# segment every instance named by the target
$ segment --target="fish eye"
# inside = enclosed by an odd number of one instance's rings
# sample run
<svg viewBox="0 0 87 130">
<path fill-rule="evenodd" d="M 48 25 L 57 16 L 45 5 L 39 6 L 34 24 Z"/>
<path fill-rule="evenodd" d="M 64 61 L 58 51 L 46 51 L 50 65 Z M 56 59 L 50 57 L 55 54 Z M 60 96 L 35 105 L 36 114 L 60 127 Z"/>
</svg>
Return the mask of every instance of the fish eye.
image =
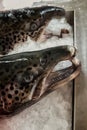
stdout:
<svg viewBox="0 0 87 130">
<path fill-rule="evenodd" d="M 40 65 L 42 66 L 46 65 L 47 62 L 47 58 L 46 57 L 42 57 L 41 59 L 40 57 Z"/>
<path fill-rule="evenodd" d="M 31 23 L 30 28 L 31 31 L 33 31 L 37 29 L 38 27 L 36 23 Z"/>
<path fill-rule="evenodd" d="M 32 73 L 24 73 L 23 78 L 23 82 L 28 83 L 32 82 L 34 78 L 34 77 Z"/>
<path fill-rule="evenodd" d="M 32 82 L 33 78 L 33 75 L 28 75 L 27 77 L 27 74 L 24 78 L 24 81 L 27 83 Z"/>
</svg>

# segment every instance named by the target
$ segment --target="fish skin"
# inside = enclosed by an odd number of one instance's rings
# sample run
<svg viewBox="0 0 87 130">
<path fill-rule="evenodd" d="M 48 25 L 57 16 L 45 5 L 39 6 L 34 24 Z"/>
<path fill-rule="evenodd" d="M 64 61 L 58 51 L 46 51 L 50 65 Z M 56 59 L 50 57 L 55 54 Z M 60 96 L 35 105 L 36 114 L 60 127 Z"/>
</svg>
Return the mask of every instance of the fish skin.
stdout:
<svg viewBox="0 0 87 130">
<path fill-rule="evenodd" d="M 74 47 L 65 45 L 67 46 L 63 46 L 45 49 L 40 51 L 28 52 L 22 53 L 6 56 L 0 58 L 0 117 L 6 117 L 14 115 L 17 113 L 21 112 L 23 110 L 27 107 L 29 107 L 33 104 L 34 104 L 42 98 L 51 92 L 55 90 L 55 87 L 52 85 L 54 85 L 58 82 L 70 77 L 73 73 L 74 75 L 73 79 L 74 78 L 79 74 L 80 70 L 79 69 L 78 74 L 74 74 L 79 65 L 75 67 L 67 68 L 67 70 L 63 70 L 56 72 L 51 72 L 55 65 L 59 62 L 65 60 L 71 60 L 76 54 L 76 50 Z M 68 79 L 66 82 L 66 83 L 70 81 L 72 79 Z M 57 89 L 59 87 L 58 85 Z"/>
<path fill-rule="evenodd" d="M 65 10 L 62 8 L 51 6 L 43 6 L 41 7 L 25 8 L 14 10 L 0 11 L 0 54 L 3 55 L 7 54 L 9 51 L 13 50 L 15 45 L 20 43 L 23 42 L 23 43 L 27 40 L 28 36 L 32 39 L 32 40 L 37 41 L 42 33 L 45 27 L 52 18 L 56 17 L 60 17 L 65 16 Z"/>
<path fill-rule="evenodd" d="M 72 66 L 62 70 L 54 72 L 52 72 L 52 70 L 57 63 L 58 62 L 65 60 L 69 60 L 71 61 L 76 54 L 76 50 L 74 47 L 70 46 L 59 46 L 61 47 L 57 47 L 46 49 L 39 51 L 21 53 L 2 57 L 0 59 L 0 117 L 3 118 L 9 117 L 14 115 L 20 112 L 26 108 L 29 107 L 39 101 L 39 100 L 47 95 L 65 83 L 67 83 L 71 80 L 75 78 L 80 72 L 80 62 L 77 66 L 74 60 L 73 60 L 75 64 L 72 65 Z M 27 8 L 15 10 L 1 11 L 0 14 L 0 53 L 1 55 L 5 55 L 9 53 L 9 51 L 14 49 L 15 44 L 18 44 L 27 40 L 28 36 L 33 40 L 37 41 L 39 38 L 45 27 L 52 18 L 65 16 L 65 10 L 62 8 L 50 6 L 45 6 L 41 7 Z"/>
</svg>

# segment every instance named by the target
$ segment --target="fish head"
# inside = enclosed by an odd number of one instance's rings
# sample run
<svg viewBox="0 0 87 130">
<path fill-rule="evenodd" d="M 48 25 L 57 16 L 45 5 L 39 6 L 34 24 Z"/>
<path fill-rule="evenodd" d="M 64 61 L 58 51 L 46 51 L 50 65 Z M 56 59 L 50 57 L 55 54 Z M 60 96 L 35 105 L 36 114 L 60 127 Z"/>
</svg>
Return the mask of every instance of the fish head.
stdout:
<svg viewBox="0 0 87 130">
<path fill-rule="evenodd" d="M 16 47 L 17 47 L 20 42 L 21 45 L 22 41 L 24 44 L 28 39 L 29 38 L 33 41 L 37 42 L 38 41 L 43 41 L 43 37 L 44 31 L 50 20 L 55 17 L 60 17 L 64 16 L 65 12 L 66 11 L 62 8 L 50 6 L 43 6 L 41 7 L 26 8 L 18 9 L 14 10 L 0 11 L 0 56 L 7 54 Z M 44 39 L 46 39 L 45 37 Z"/>
<path fill-rule="evenodd" d="M 30 22 L 29 35 L 33 40 L 38 41 L 40 38 L 41 34 L 43 34 L 46 26 L 47 26 L 51 19 L 56 18 L 62 17 L 65 16 L 65 10 L 63 8 L 51 6 L 41 6 L 43 7 L 38 7 L 32 8 L 30 12 L 31 12 L 30 19 L 32 20 L 28 22 Z"/>
<path fill-rule="evenodd" d="M 0 114 L 1 116 L 5 115 L 6 116 L 13 115 L 21 111 L 25 108 L 29 106 L 30 106 L 38 101 L 43 97 L 49 93 L 69 82 L 71 80 L 75 78 L 80 72 L 80 62 L 76 59 L 75 58 L 76 54 L 76 50 L 75 47 L 65 45 L 67 46 L 62 46 L 51 48 L 46 49 L 38 51 L 22 53 L 17 55 L 17 54 L 4 57 L 1 58 L 0 62 L 0 66 L 1 70 L 0 71 L 0 75 L 2 72 L 2 76 L 0 76 Z M 64 68 L 59 70 L 53 71 L 54 67 L 62 61 L 64 61 L 68 60 L 73 63 L 72 64 L 70 67 Z"/>
</svg>

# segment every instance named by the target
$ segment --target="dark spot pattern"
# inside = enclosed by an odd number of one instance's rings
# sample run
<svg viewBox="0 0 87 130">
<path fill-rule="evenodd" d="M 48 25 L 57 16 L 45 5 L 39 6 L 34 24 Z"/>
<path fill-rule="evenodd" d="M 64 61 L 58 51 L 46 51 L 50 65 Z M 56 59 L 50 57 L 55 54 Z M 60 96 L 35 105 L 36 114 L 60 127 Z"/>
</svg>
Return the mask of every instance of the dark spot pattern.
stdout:
<svg viewBox="0 0 87 130">
<path fill-rule="evenodd" d="M 34 69 L 37 69 L 39 72 L 37 65 L 38 64 L 33 64 L 33 66 L 28 66 L 28 64 L 23 63 L 26 65 L 24 66 L 25 65 L 18 66 L 20 65 L 16 63 L 16 65 L 15 63 L 13 67 L 11 64 L 11 67 L 7 67 L 7 64 L 6 66 L 6 70 L 4 67 L 4 71 L 2 75 L 2 77 L 4 76 L 4 72 L 7 74 L 7 76 L 5 77 L 4 77 L 6 81 L 0 84 L 0 107 L 2 108 L 3 105 L 4 107 L 4 109 L 7 110 L 11 109 L 11 107 L 15 105 L 16 102 L 17 106 L 19 104 L 26 101 L 27 99 L 27 98 L 31 92 L 31 91 L 33 87 L 36 82 L 36 78 L 37 78 L 40 72 L 36 74 L 35 73 Z M 7 79 L 6 79 L 8 76 L 9 73 L 11 73 L 11 76 L 10 81 Z M 21 68 L 22 68 L 22 70 L 18 70 Z M 12 71 L 14 70 L 15 70 L 17 71 Z M 12 70 L 11 69 L 12 67 Z"/>
<path fill-rule="evenodd" d="M 44 28 L 51 19 L 52 18 L 56 16 L 64 16 L 65 14 L 65 13 L 64 9 L 56 7 L 51 7 L 53 6 L 47 7 L 49 6 L 46 6 L 42 7 L 26 8 L 14 10 L 2 11 L 0 11 L 0 54 L 4 55 L 8 53 L 9 51 L 13 50 L 15 45 L 21 43 L 21 42 L 25 42 L 27 40 L 28 36 L 32 39 L 36 41 L 38 40 Z M 63 31 L 64 33 L 67 31 Z"/>
<path fill-rule="evenodd" d="M 44 77 L 50 69 L 54 62 L 53 63 L 54 58 L 56 62 L 56 53 L 54 57 L 51 55 L 55 53 L 55 48 L 54 51 L 49 50 L 51 51 L 46 50 L 46 51 L 33 52 L 29 53 L 29 52 L 16 55 L 8 56 L 6 58 L 2 58 L 3 63 L 0 63 L 0 69 L 1 67 L 0 74 L 1 74 L 0 79 L 0 110 L 4 110 L 3 111 L 8 113 L 13 112 L 18 108 L 20 108 L 20 112 L 22 106 L 24 107 L 26 102 L 30 103 L 30 104 L 34 101 L 38 100 L 43 86 L 42 83 Z M 29 9 L 24 9 L 14 10 L 8 11 L 3 13 L 2 11 L 0 14 L 0 23 L 2 23 L 0 27 L 0 54 L 7 54 L 10 50 L 14 49 L 15 44 L 20 44 L 20 42 L 25 42 L 27 39 L 29 35 L 31 39 L 32 39 L 36 41 L 40 36 L 40 35 L 43 30 L 45 25 L 47 24 L 51 17 L 53 17 L 51 13 L 48 13 L 54 9 L 56 8 L 54 7 L 44 7 L 39 7 L 38 11 L 38 6 L 37 8 Z M 26 60 L 22 60 L 22 58 L 26 59 L 30 62 L 26 62 Z M 41 15 L 41 11 L 45 14 Z M 47 15 L 46 16 L 46 11 L 47 11 L 48 11 Z M 47 67 L 48 71 L 45 71 Z M 62 50 L 60 47 L 59 51 Z M 45 8 L 45 13 L 43 10 Z M 3 62 L 6 60 L 8 62 Z M 63 57 L 64 57 L 66 53 L 65 53 Z"/>
</svg>

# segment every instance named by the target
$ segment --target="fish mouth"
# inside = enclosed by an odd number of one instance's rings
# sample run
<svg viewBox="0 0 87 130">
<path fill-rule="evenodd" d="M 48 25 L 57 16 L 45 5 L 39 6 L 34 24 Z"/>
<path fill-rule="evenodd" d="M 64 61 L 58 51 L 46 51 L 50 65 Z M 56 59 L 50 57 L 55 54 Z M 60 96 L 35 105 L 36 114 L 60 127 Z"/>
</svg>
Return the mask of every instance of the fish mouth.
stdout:
<svg viewBox="0 0 87 130">
<path fill-rule="evenodd" d="M 55 85 L 55 89 L 59 86 L 61 86 L 67 83 L 73 79 L 77 76 L 78 76 L 78 75 L 80 72 L 81 63 L 80 62 L 75 56 L 72 60 L 69 61 L 73 64 L 72 65 L 66 68 L 58 70 L 54 72 L 51 72 L 49 76 L 47 77 L 46 84 L 47 84 L 52 87 L 48 89 L 51 89 L 51 91 L 53 87 L 53 90 Z"/>
<path fill-rule="evenodd" d="M 62 86 L 63 86 L 69 82 L 77 77 L 80 73 L 81 67 L 81 63 L 78 59 L 77 57 L 76 59 L 76 55 L 74 52 L 74 55 L 70 57 L 66 60 L 61 61 L 55 64 L 47 74 L 47 75 L 44 79 L 43 84 L 42 82 L 43 86 L 41 90 L 40 96 L 44 94 L 44 92 L 50 93 L 51 92 L 57 89 Z M 67 67 L 61 69 L 58 67 L 60 63 L 63 63 L 64 61 L 66 65 L 67 62 L 70 62 L 70 65 Z M 57 64 L 57 68 L 55 71 L 54 69 Z"/>
</svg>

